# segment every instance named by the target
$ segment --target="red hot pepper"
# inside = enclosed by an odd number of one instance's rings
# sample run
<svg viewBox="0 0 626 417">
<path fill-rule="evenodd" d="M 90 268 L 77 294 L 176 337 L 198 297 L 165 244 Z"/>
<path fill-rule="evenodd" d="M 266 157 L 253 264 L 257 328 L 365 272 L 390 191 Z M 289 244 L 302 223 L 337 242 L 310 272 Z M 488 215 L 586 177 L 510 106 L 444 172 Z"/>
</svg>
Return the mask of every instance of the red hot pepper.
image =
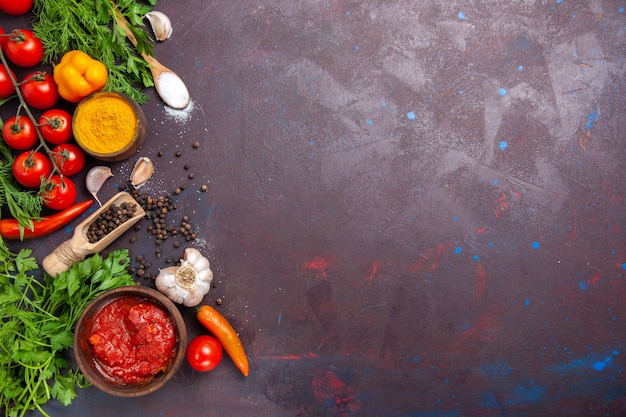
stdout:
<svg viewBox="0 0 626 417">
<path fill-rule="evenodd" d="M 66 209 L 45 217 L 38 221 L 34 221 L 33 229 L 24 228 L 22 237 L 20 232 L 20 228 L 17 219 L 4 219 L 0 220 L 0 237 L 7 239 L 26 239 L 39 237 L 47 235 L 61 228 L 77 217 L 93 204 L 93 200 L 87 200 L 76 204 Z"/>
</svg>

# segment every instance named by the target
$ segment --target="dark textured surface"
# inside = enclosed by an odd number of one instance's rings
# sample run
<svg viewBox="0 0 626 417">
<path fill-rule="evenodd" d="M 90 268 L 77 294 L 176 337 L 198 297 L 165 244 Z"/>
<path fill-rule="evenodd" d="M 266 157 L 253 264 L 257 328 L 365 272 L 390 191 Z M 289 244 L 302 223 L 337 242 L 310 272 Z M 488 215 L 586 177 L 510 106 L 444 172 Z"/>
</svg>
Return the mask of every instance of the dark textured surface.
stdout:
<svg viewBox="0 0 626 417">
<path fill-rule="evenodd" d="M 138 399 L 116 399 L 91 388 L 82 390 L 71 408 L 51 404 L 45 408 L 53 416 L 465 416 L 626 416 L 626 295 L 624 89 L 626 2 L 605 0 L 443 1 L 160 1 L 157 8 L 170 16 L 175 30 L 170 39 L 154 48 L 158 59 L 181 75 L 192 93 L 192 107 L 180 113 L 167 110 L 155 96 L 144 108 L 149 121 L 148 138 L 140 153 L 155 160 L 156 174 L 146 188 L 156 196 L 186 183 L 170 222 L 188 213 L 200 236 L 193 244 L 211 259 L 218 285 L 204 301 L 224 300 L 220 308 L 240 333 L 250 358 L 251 374 L 244 379 L 228 359 L 210 374 L 193 373 L 186 364 L 173 381 L 157 393 Z M 127 247 L 151 261 L 150 273 L 183 253 L 169 240 L 161 246 L 161 259 L 156 259 L 154 241 L 146 235 L 145 229 L 128 233 L 113 247 Z M 129 172 L 135 159 L 112 165 L 116 176 L 101 193 L 110 197 Z M 69 236 L 58 232 L 35 250 L 40 256 Z M 185 310 L 191 337 L 201 332 L 190 311 Z"/>
</svg>

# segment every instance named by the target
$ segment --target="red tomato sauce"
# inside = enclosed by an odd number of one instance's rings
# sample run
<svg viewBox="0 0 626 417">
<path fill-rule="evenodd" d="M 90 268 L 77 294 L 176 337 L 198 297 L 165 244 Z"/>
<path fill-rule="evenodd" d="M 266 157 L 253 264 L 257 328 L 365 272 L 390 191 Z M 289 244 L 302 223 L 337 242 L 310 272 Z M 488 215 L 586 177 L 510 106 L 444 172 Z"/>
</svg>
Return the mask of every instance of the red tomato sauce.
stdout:
<svg viewBox="0 0 626 417">
<path fill-rule="evenodd" d="M 89 341 L 93 350 L 95 363 L 99 370 L 113 382 L 120 384 L 143 384 L 149 382 L 159 373 L 166 370 L 174 358 L 176 347 L 178 342 L 174 322 L 162 307 L 146 299 L 135 296 L 126 296 L 118 299 L 108 304 L 98 312 L 94 319 Z"/>
</svg>

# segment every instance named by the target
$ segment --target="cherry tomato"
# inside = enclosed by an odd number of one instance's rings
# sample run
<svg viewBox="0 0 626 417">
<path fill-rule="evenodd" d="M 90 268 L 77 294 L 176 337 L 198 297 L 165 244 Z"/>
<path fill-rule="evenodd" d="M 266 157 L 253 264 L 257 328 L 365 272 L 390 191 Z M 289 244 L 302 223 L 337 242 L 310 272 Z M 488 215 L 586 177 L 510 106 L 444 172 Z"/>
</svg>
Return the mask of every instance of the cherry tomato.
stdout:
<svg viewBox="0 0 626 417">
<path fill-rule="evenodd" d="M 60 109 L 50 109 L 42 114 L 38 120 L 39 129 L 44 139 L 48 142 L 56 145 L 67 142 L 71 139 L 73 134 L 72 129 L 72 116 L 64 110 Z"/>
<path fill-rule="evenodd" d="M 49 109 L 55 105 L 59 99 L 58 87 L 52 75 L 42 71 L 37 71 L 26 75 L 20 85 L 20 89 L 26 103 L 30 106 L 39 109 Z"/>
<path fill-rule="evenodd" d="M 43 45 L 40 39 L 38 39 L 32 31 L 25 29 L 16 29 L 7 37 L 6 37 L 2 46 L 8 59 L 15 64 L 19 66 L 28 68 L 37 65 L 42 61 L 44 50 Z"/>
<path fill-rule="evenodd" d="M 4 140 L 9 147 L 18 150 L 25 150 L 34 147 L 38 140 L 36 129 L 29 117 L 25 116 L 13 116 L 7 120 L 2 129 L 2 133 Z"/>
<path fill-rule="evenodd" d="M 22 186 L 29 188 L 39 188 L 41 184 L 41 176 L 45 179 L 49 177 L 52 171 L 52 165 L 46 156 L 42 153 L 35 151 L 27 151 L 20 154 L 15 158 L 12 169 L 15 178 Z"/>
<path fill-rule="evenodd" d="M 8 14 L 16 16 L 24 14 L 31 10 L 33 6 L 34 0 L 0 0 L 0 10 Z"/>
<path fill-rule="evenodd" d="M 66 177 L 62 177 L 58 175 L 53 175 L 43 186 L 40 194 L 43 199 L 44 206 L 53 210 L 63 210 L 71 206 L 75 202 L 77 193 L 76 187 L 72 180 Z"/>
<path fill-rule="evenodd" d="M 81 148 L 71 143 L 65 143 L 57 146 L 52 149 L 52 157 L 62 175 L 69 176 L 75 175 L 80 172 L 85 165 L 85 155 Z"/>
<path fill-rule="evenodd" d="M 223 349 L 219 341 L 213 337 L 208 335 L 202 335 L 195 338 L 188 346 L 186 354 L 187 361 L 193 369 L 203 372 L 209 371 L 215 369 L 220 362 L 223 354 Z"/>
<path fill-rule="evenodd" d="M 7 69 L 4 65 L 0 65 L 0 99 L 7 98 L 15 93 L 15 87 Z M 13 79 L 17 80 L 15 74 L 11 69 L 11 74 L 13 75 Z"/>
</svg>

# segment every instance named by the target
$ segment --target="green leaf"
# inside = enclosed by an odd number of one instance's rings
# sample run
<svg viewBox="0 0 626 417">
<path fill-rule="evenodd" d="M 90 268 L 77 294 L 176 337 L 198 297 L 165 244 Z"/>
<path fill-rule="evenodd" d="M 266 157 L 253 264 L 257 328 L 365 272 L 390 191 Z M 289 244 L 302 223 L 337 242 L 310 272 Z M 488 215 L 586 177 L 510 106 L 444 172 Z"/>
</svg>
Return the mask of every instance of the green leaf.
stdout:
<svg viewBox="0 0 626 417">
<path fill-rule="evenodd" d="M 106 24 L 110 19 L 110 13 L 111 5 L 110 1 L 106 0 L 96 0 L 95 5 L 97 13 L 98 21 L 102 24 Z"/>
<path fill-rule="evenodd" d="M 50 336 L 50 341 L 52 349 L 56 351 L 71 347 L 73 344 L 73 333 L 69 331 L 64 331 Z"/>
<path fill-rule="evenodd" d="M 27 351 L 23 350 L 13 351 L 13 353 L 11 356 L 14 361 L 29 364 L 41 364 L 45 362 L 51 358 L 51 352 L 42 350 L 37 351 L 33 350 Z"/>
<path fill-rule="evenodd" d="M 74 375 L 75 382 L 76 386 L 80 387 L 81 388 L 85 388 L 91 386 L 91 382 L 85 377 L 85 375 L 80 372 L 76 372 Z"/>
<path fill-rule="evenodd" d="M 72 374 L 66 375 L 60 375 L 60 374 L 55 377 L 51 392 L 52 397 L 56 399 L 64 405 L 68 406 L 77 395 L 74 385 L 74 379 Z"/>
<path fill-rule="evenodd" d="M 54 288 L 54 292 L 59 293 L 60 293 L 66 290 L 68 286 L 68 280 L 71 279 L 70 277 L 72 273 L 71 269 L 70 272 L 66 274 L 60 274 L 53 280 L 49 284 L 50 286 Z"/>
<path fill-rule="evenodd" d="M 14 285 L 3 285 L 2 289 L 2 293 L 0 293 L 0 305 L 13 304 L 21 299 L 22 296 L 20 292 L 14 290 Z"/>
<path fill-rule="evenodd" d="M 67 277 L 67 285 L 68 293 L 70 298 L 78 291 L 81 285 L 80 279 L 78 278 L 76 274 L 68 274 Z"/>
<path fill-rule="evenodd" d="M 38 263 L 36 259 L 32 254 L 33 250 L 31 249 L 23 249 L 18 252 L 15 261 L 18 266 L 19 271 L 24 272 L 32 271 L 38 269 L 39 267 Z"/>
</svg>

